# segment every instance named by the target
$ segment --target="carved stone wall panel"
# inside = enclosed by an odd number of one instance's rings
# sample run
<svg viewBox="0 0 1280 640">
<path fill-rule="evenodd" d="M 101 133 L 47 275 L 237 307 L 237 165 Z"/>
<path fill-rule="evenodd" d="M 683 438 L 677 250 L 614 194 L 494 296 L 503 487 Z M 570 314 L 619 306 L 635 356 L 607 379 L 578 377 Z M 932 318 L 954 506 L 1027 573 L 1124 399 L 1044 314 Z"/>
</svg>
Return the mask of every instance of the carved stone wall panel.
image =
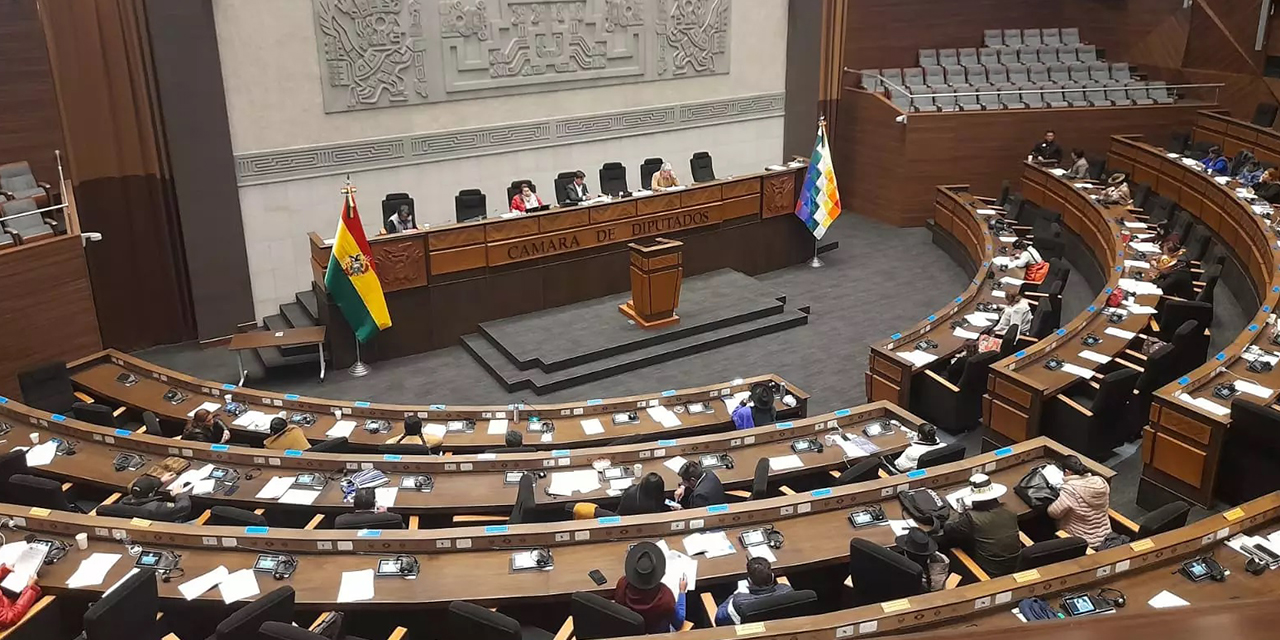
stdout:
<svg viewBox="0 0 1280 640">
<path fill-rule="evenodd" d="M 731 0 L 313 0 L 325 110 L 330 113 L 593 86 L 704 76 L 729 73 Z"/>
</svg>

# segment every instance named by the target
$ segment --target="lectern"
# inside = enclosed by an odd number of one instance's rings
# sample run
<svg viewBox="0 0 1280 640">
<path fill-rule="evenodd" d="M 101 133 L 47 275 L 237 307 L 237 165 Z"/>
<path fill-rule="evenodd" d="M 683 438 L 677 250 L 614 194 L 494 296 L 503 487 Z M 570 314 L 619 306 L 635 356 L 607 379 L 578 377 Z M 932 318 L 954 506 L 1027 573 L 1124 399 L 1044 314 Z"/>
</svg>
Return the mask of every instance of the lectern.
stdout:
<svg viewBox="0 0 1280 640">
<path fill-rule="evenodd" d="M 678 322 L 679 318 L 674 312 L 678 304 L 683 272 L 682 259 L 682 242 L 657 238 L 648 243 L 629 243 L 630 253 L 630 275 L 632 299 L 619 307 L 620 311 L 643 328 L 655 328 Z"/>
</svg>

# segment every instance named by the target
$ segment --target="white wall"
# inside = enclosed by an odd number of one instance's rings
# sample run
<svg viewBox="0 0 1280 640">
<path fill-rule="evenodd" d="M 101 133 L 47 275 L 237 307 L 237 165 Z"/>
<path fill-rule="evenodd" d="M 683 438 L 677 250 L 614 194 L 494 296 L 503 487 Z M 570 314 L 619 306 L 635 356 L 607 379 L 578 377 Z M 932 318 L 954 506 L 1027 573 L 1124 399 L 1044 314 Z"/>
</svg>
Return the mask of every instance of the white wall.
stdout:
<svg viewBox="0 0 1280 640">
<path fill-rule="evenodd" d="M 217 0 L 214 5 L 234 151 L 237 155 L 302 146 L 611 111 L 784 91 L 788 0 L 736 0 L 732 9 L 729 75 L 600 87 L 325 115 L 310 0 Z M 379 226 L 381 198 L 387 192 L 407 191 L 414 197 L 420 223 L 442 224 L 453 220 L 453 195 L 461 188 L 480 188 L 488 195 L 490 211 L 506 210 L 505 187 L 514 179 L 531 178 L 543 194 L 551 194 L 554 174 L 574 168 L 586 171 L 589 185 L 597 187 L 596 171 L 606 160 L 626 163 L 632 183 L 638 183 L 638 166 L 645 157 L 660 156 L 671 162 L 682 178 L 688 179 L 688 157 L 696 150 L 710 151 L 719 175 L 749 173 L 781 159 L 783 118 L 771 117 L 728 124 L 358 172 L 352 175 L 370 234 Z M 276 306 L 310 285 L 306 233 L 312 231 L 331 237 L 340 210 L 342 175 L 241 186 L 240 193 L 256 311 L 259 317 L 277 312 Z"/>
</svg>

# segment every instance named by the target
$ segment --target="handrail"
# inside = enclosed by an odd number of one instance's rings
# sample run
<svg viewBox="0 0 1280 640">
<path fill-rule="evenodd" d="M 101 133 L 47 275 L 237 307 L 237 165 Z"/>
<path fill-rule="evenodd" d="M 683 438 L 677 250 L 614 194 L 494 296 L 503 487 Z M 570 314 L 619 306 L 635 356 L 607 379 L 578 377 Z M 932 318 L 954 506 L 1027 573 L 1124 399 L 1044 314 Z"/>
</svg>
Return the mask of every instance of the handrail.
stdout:
<svg viewBox="0 0 1280 640">
<path fill-rule="evenodd" d="M 940 93 L 927 93 L 917 94 L 913 93 L 907 88 L 890 81 L 880 74 L 866 72 L 845 67 L 844 72 L 849 73 L 854 73 L 879 79 L 885 86 L 908 97 L 952 97 L 1033 93 L 1048 93 L 1061 92 L 1065 90 L 1127 90 L 1131 88 L 1143 88 L 1162 87 L 1166 89 L 1180 89 L 1209 88 L 1220 89 L 1226 85 L 1222 83 L 1211 83 L 1157 84 L 1088 87 L 1084 86 L 1059 86 L 1047 89 L 1011 89 L 991 91 L 983 91 Z M 843 87 L 849 90 L 867 90 L 861 87 Z"/>
<path fill-rule="evenodd" d="M 68 204 L 60 204 L 44 208 L 8 216 L 0 216 L 0 222 L 7 221 L 51 211 L 68 208 Z"/>
</svg>

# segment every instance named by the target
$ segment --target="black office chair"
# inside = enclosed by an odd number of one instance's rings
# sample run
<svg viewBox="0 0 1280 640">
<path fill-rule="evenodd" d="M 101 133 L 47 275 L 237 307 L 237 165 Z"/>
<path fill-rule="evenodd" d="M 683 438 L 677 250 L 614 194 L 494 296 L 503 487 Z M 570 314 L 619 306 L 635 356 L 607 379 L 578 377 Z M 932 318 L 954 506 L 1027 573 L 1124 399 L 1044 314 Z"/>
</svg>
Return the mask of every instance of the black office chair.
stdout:
<svg viewBox="0 0 1280 640">
<path fill-rule="evenodd" d="M 485 218 L 487 214 L 487 198 L 479 189 L 465 189 L 459 191 L 455 198 L 455 206 L 456 222 L 461 223 Z"/>
<path fill-rule="evenodd" d="M 1061 232 L 1061 226 L 1062 218 L 1060 213 L 1043 209 L 1032 226 L 1032 234 L 1036 239 L 1053 237 L 1055 226 L 1057 227 L 1059 235 Z"/>
<path fill-rule="evenodd" d="M 347 451 L 349 447 L 349 442 L 347 437 L 337 437 L 328 439 L 312 445 L 308 451 L 315 453 L 343 453 Z"/>
<path fill-rule="evenodd" d="M 262 624 L 259 633 L 264 640 L 333 640 L 333 636 L 315 633 L 287 622 L 269 621 Z M 339 633 L 337 636 L 338 640 L 363 640 L 355 636 Z"/>
<path fill-rule="evenodd" d="M 518 621 L 497 612 L 468 602 L 457 601 L 450 603 L 445 621 L 445 637 L 449 638 L 473 640 L 552 640 L 555 634 L 533 627 L 522 627 Z"/>
<path fill-rule="evenodd" d="M 1153 336 L 1165 342 L 1171 342 L 1177 330 L 1187 321 L 1195 321 L 1203 327 L 1211 326 L 1213 318 L 1213 306 L 1206 302 L 1187 300 L 1167 300 L 1156 317 L 1153 329 Z"/>
<path fill-rule="evenodd" d="M 1034 241 L 1034 246 L 1044 260 L 1061 259 L 1065 256 L 1065 242 L 1062 238 L 1061 226 L 1057 223 L 1052 223 L 1050 235 L 1044 236 L 1037 236 Z"/>
<path fill-rule="evenodd" d="M 85 513 L 82 509 L 69 500 L 59 482 L 46 478 L 22 474 L 14 474 L 9 478 L 8 493 L 12 498 L 22 505 L 76 513 Z"/>
<path fill-rule="evenodd" d="M 1105 158 L 1086 158 L 1088 165 L 1087 178 L 1094 181 L 1100 181 L 1106 172 L 1106 162 Z"/>
<path fill-rule="evenodd" d="M 1190 508 L 1188 504 L 1182 501 L 1174 501 L 1150 512 L 1139 521 L 1139 529 L 1134 539 L 1142 539 L 1177 529 L 1186 525 Z"/>
<path fill-rule="evenodd" d="M 696 183 L 712 181 L 716 179 L 713 167 L 712 158 L 708 152 L 704 151 L 698 151 L 693 154 L 690 160 L 690 167 L 692 180 Z"/>
<path fill-rule="evenodd" d="M 510 203 L 516 194 L 520 192 L 522 184 L 527 183 L 530 185 L 530 189 L 536 194 L 537 190 L 536 184 L 532 180 L 526 179 L 512 181 L 507 189 L 507 198 L 506 202 Z"/>
<path fill-rule="evenodd" d="M 414 200 L 406 193 L 387 193 L 381 204 L 382 210 L 382 215 L 383 229 L 387 229 L 388 220 L 399 212 L 399 208 L 403 205 L 407 205 L 412 220 L 417 220 L 414 216 L 415 212 Z"/>
<path fill-rule="evenodd" d="M 1258 126 L 1270 128 L 1274 125 L 1280 105 L 1264 102 L 1258 104 L 1253 117 L 1251 123 Z"/>
<path fill-rule="evenodd" d="M 534 491 L 534 476 L 529 473 L 524 473 L 519 482 L 517 495 L 514 503 L 512 512 L 508 520 L 509 524 L 520 524 L 531 521 L 536 507 L 536 497 Z"/>
<path fill-rule="evenodd" d="M 1127 414 L 1128 406 L 1140 375 L 1138 371 L 1122 366 L 1103 377 L 1096 388 L 1087 381 L 1079 379 L 1050 405 L 1047 421 L 1043 425 L 1044 435 L 1093 459 L 1107 460 L 1111 450 L 1127 442 L 1131 435 L 1116 418 Z"/>
<path fill-rule="evenodd" d="M 922 567 L 904 556 L 876 543 L 863 538 L 852 538 L 849 547 L 849 574 L 853 589 L 853 606 L 857 606 L 900 599 L 920 594 L 924 589 L 924 571 Z"/>
<path fill-rule="evenodd" d="M 743 624 L 800 617 L 808 615 L 814 612 L 817 599 L 816 591 L 808 590 L 798 590 L 785 593 L 776 594 L 753 600 L 736 607 L 741 620 Z"/>
<path fill-rule="evenodd" d="M 641 181 L 639 187 L 641 189 L 650 189 L 652 176 L 660 170 L 664 162 L 662 158 L 646 158 L 640 166 L 640 177 Z"/>
<path fill-rule="evenodd" d="M 969 431 L 978 426 L 981 420 L 981 398 L 986 389 L 989 368 L 999 355 L 995 352 L 986 352 L 972 356 L 966 363 L 958 385 L 953 385 L 943 377 L 930 370 L 925 369 L 925 376 L 912 388 L 911 410 L 949 433 L 957 434 Z"/>
<path fill-rule="evenodd" d="M 1009 180 L 1002 180 L 1001 187 L 998 196 L 993 203 L 996 207 L 1004 207 L 1009 199 L 1011 186 Z"/>
<path fill-rule="evenodd" d="M 629 192 L 626 176 L 626 168 L 621 162 L 608 162 L 603 165 L 599 171 L 599 181 L 601 193 L 615 196 L 620 194 Z"/>
<path fill-rule="evenodd" d="M 23 403 L 31 407 L 51 413 L 68 414 L 72 406 L 77 401 L 65 362 L 54 362 L 19 372 L 17 376 Z"/>
<path fill-rule="evenodd" d="M 643 617 L 626 607 L 591 593 L 576 592 L 571 595 L 570 614 L 573 620 L 573 635 L 580 640 L 593 640 L 609 638 L 645 635 L 646 631 Z"/>
<path fill-rule="evenodd" d="M 1013 354 L 1020 348 L 1018 342 L 1018 337 L 1020 333 L 1020 325 L 1016 324 L 1012 324 L 1005 332 L 1002 338 L 1000 347 L 998 350 L 998 355 L 997 360 L 1001 360 Z"/>
<path fill-rule="evenodd" d="M 1085 556 L 1088 549 L 1088 543 L 1082 538 L 1071 536 L 1064 538 L 1058 538 L 1036 543 L 1022 549 L 1019 555 L 1017 563 L 1017 570 L 1022 571 L 1036 568 Z"/>
<path fill-rule="evenodd" d="M 1280 489 L 1280 467 L 1274 462 L 1280 459 L 1280 411 L 1261 405 L 1237 395 L 1231 402 L 1230 426 L 1227 430 L 1220 458 L 1230 463 L 1219 465 L 1215 490 L 1218 497 L 1229 504 L 1240 504 Z"/>
<path fill-rule="evenodd" d="M 182 505 L 175 503 L 173 508 L 169 508 L 162 511 L 158 511 L 147 506 L 117 503 L 99 505 L 96 510 L 96 514 L 103 517 L 118 518 L 141 518 L 161 522 L 184 522 L 190 518 L 190 505 Z"/>
<path fill-rule="evenodd" d="M 1131 441 L 1141 437 L 1142 427 L 1148 423 L 1152 395 L 1155 390 L 1178 378 L 1174 363 L 1176 355 L 1172 344 L 1164 344 L 1148 355 L 1143 365 L 1143 370 L 1135 385 L 1135 393 L 1128 404 L 1130 408 L 1123 421 L 1127 439 Z"/>
<path fill-rule="evenodd" d="M 334 519 L 334 528 L 346 530 L 398 530 L 406 528 L 403 517 L 398 514 L 390 512 L 361 512 L 359 513 L 347 513 L 339 515 Z"/>
<path fill-rule="evenodd" d="M 1186 152 L 1191 140 L 1191 133 L 1184 131 L 1174 131 L 1171 134 L 1168 150 L 1169 152 L 1181 154 Z"/>
<path fill-rule="evenodd" d="M 10 478 L 15 475 L 26 474 L 28 469 L 26 461 L 26 451 L 14 449 L 0 455 L 0 498 L 11 503 L 16 503 L 16 498 L 10 495 Z"/>
<path fill-rule="evenodd" d="M 763 499 L 768 497 L 768 487 L 770 467 L 769 458 L 760 458 L 757 462 L 753 478 L 753 482 L 750 499 L 754 500 Z"/>
<path fill-rule="evenodd" d="M 156 573 L 152 570 L 141 570 L 125 579 L 122 583 L 91 606 L 83 616 L 84 640 L 159 640 L 163 634 L 163 625 L 156 620 L 159 609 Z"/>
<path fill-rule="evenodd" d="M 110 428 L 120 428 L 121 424 L 110 408 L 104 405 L 76 402 L 71 407 L 71 417 L 80 421 Z"/>
<path fill-rule="evenodd" d="M 1133 208 L 1142 209 L 1146 203 L 1148 198 L 1152 193 L 1150 185 L 1130 180 L 1131 189 L 1132 205 Z"/>
<path fill-rule="evenodd" d="M 576 176 L 576 171 L 566 171 L 558 174 L 553 183 L 556 198 L 556 202 L 562 204 L 568 201 L 567 193 L 569 184 L 573 183 Z"/>
<path fill-rule="evenodd" d="M 1061 325 L 1061 292 L 1064 285 L 1060 282 L 1052 284 L 1046 296 L 1040 297 L 1032 316 L 1027 336 L 1030 342 L 1046 338 Z"/>
<path fill-rule="evenodd" d="M 210 515 L 205 522 L 205 526 L 265 526 L 269 523 L 264 516 L 245 509 L 223 505 L 218 505 L 210 508 Z"/>
<path fill-rule="evenodd" d="M 1206 268 L 1201 276 L 1203 284 L 1195 299 L 1196 302 L 1202 302 L 1212 305 L 1214 300 L 1214 293 L 1220 280 L 1223 266 L 1215 264 Z"/>
<path fill-rule="evenodd" d="M 1189 261 L 1199 262 L 1205 255 L 1212 237 L 1212 233 L 1206 225 L 1197 224 L 1193 224 L 1182 246 L 1184 250 L 1183 258 Z"/>
<path fill-rule="evenodd" d="M 1209 337 L 1201 324 L 1194 320 L 1188 320 L 1181 325 L 1175 333 L 1171 342 L 1174 348 L 1173 362 L 1177 376 L 1183 375 L 1204 364 L 1207 358 L 1207 352 L 1209 345 Z"/>
<path fill-rule="evenodd" d="M 143 411 L 142 416 L 143 421 L 147 434 L 159 437 L 164 435 L 161 424 L 156 414 L 150 411 Z"/>
<path fill-rule="evenodd" d="M 1164 222 L 1168 221 L 1172 214 L 1174 203 L 1169 199 L 1153 193 L 1147 198 L 1143 211 L 1147 218 L 1147 222 L 1152 225 L 1160 222 Z"/>
<path fill-rule="evenodd" d="M 415 443 L 410 444 L 404 443 L 396 444 L 382 444 L 377 447 L 378 453 L 396 455 L 431 455 L 433 452 L 429 446 Z"/>
<path fill-rule="evenodd" d="M 282 586 L 248 603 L 227 617 L 216 627 L 212 640 L 264 640 L 268 637 L 260 633 L 260 628 L 265 622 L 274 621 L 291 624 L 294 616 L 295 602 L 295 590 L 289 586 Z"/>
<path fill-rule="evenodd" d="M 840 486 L 876 479 L 879 477 L 879 471 L 882 467 L 880 463 L 881 459 L 875 456 L 864 458 L 840 474 L 834 484 Z"/>
<path fill-rule="evenodd" d="M 923 469 L 948 463 L 959 461 L 965 457 L 966 449 L 965 443 L 961 442 L 956 442 L 939 448 L 928 451 L 921 455 L 917 461 L 917 469 Z"/>
</svg>

